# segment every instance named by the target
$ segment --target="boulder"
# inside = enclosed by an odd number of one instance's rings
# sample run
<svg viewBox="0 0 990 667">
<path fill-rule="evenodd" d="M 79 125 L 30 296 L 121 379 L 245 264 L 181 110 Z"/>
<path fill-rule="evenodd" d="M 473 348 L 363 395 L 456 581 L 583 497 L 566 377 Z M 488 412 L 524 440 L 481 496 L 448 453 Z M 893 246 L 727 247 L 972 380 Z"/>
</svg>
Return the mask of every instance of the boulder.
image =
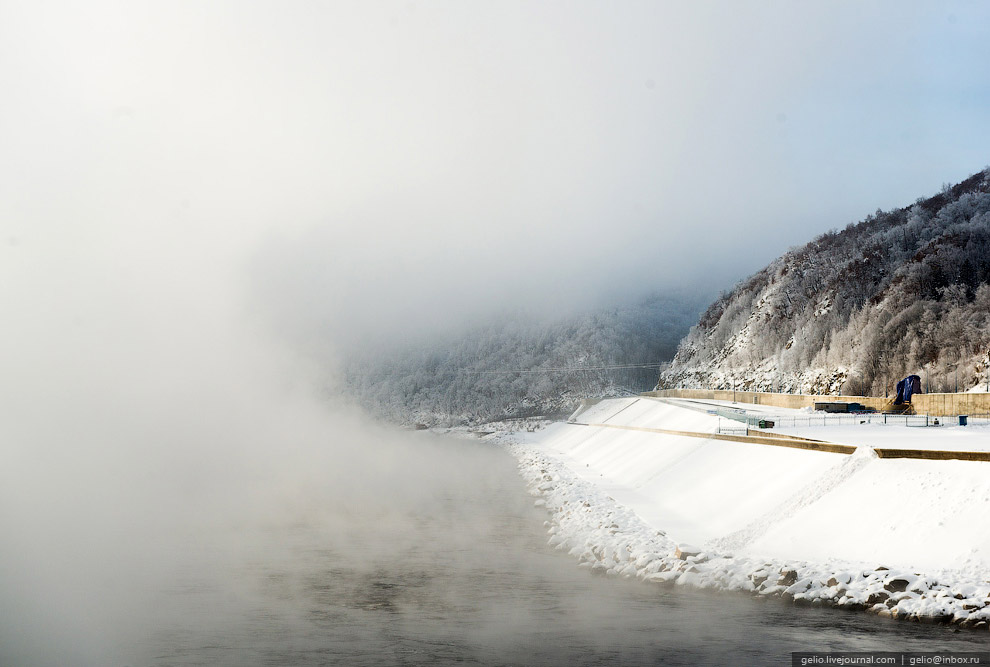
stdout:
<svg viewBox="0 0 990 667">
<path fill-rule="evenodd" d="M 677 546 L 675 553 L 675 557 L 681 560 L 687 560 L 688 557 L 698 556 L 703 550 L 688 544 L 681 544 Z"/>
<path fill-rule="evenodd" d="M 797 582 L 798 574 L 796 570 L 780 570 L 781 577 L 778 580 L 778 585 L 789 587 Z"/>
<path fill-rule="evenodd" d="M 884 589 L 893 593 L 897 593 L 906 591 L 911 582 L 909 580 L 902 578 L 893 578 L 884 583 Z"/>
<path fill-rule="evenodd" d="M 918 613 L 916 612 L 906 610 L 900 607 L 895 607 L 890 610 L 891 617 L 897 620 L 907 620 L 916 622 L 919 620 Z"/>
<path fill-rule="evenodd" d="M 889 598 L 889 594 L 885 592 L 881 591 L 876 592 L 872 593 L 867 597 L 866 603 L 869 607 L 877 604 L 882 604 L 886 602 Z"/>
</svg>

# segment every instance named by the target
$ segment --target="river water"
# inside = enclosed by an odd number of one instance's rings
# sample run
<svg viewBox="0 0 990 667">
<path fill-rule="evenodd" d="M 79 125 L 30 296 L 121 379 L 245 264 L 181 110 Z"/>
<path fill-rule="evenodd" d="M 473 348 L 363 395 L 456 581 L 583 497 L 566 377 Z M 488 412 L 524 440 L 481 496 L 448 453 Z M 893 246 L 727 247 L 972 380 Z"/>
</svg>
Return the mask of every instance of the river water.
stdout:
<svg viewBox="0 0 990 667">
<path fill-rule="evenodd" d="M 777 601 L 759 601 L 740 594 L 707 592 L 594 576 L 571 557 L 546 547 L 545 515 L 527 495 L 513 459 L 502 449 L 476 442 L 409 435 L 415 456 L 370 471 L 380 480 L 371 493 L 345 492 L 361 500 L 288 515 L 253 529 L 253 537 L 230 549 L 221 529 L 189 541 L 182 565 L 156 595 L 154 622 L 143 632 L 128 638 L 113 652 L 118 665 L 621 665 L 742 665 L 789 664 L 791 651 L 913 651 L 982 650 L 989 644 L 985 633 L 903 623 L 833 609 L 799 608 Z"/>
</svg>

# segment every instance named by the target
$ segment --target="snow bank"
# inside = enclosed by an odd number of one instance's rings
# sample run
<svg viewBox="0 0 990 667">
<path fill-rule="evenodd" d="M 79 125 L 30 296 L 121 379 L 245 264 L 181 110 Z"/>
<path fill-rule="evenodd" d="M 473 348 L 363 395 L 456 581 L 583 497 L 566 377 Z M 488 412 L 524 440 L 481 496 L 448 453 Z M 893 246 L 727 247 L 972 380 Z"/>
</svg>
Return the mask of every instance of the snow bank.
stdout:
<svg viewBox="0 0 990 667">
<path fill-rule="evenodd" d="M 760 445 L 560 423 L 521 438 L 512 436 L 510 446 L 531 489 L 549 513 L 550 544 L 577 557 L 583 565 L 600 572 L 658 581 L 784 597 L 797 603 L 837 605 L 896 617 L 990 628 L 990 463 L 953 461 L 881 460 L 866 445 L 851 456 Z M 650 400 L 622 399 L 600 402 L 577 416 L 581 422 L 711 432 L 719 426 L 714 416 Z M 901 428 L 905 447 L 922 448 L 942 430 Z"/>
</svg>

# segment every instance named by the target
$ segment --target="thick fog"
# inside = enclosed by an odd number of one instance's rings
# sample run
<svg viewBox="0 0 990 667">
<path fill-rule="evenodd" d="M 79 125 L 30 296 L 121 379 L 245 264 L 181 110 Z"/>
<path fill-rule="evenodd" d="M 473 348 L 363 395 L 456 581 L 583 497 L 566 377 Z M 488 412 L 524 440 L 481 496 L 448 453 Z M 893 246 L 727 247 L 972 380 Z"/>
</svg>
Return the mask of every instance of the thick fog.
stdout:
<svg viewBox="0 0 990 667">
<path fill-rule="evenodd" d="M 231 528 L 217 548 L 236 550 L 267 520 L 281 521 L 313 504 L 335 508 L 394 484 L 405 449 L 339 406 L 330 413 L 312 389 L 320 374 L 293 346 L 316 336 L 343 346 L 384 332 L 437 331 L 507 308 L 562 310 L 651 289 L 729 286 L 789 246 L 876 209 L 904 204 L 985 166 L 987 101 L 986 7 L 969 4 L 861 3 L 517 3 L 5 2 L 0 5 L 0 393 L 0 644 L 68 655 L 74 642 L 94 656 L 144 618 L 156 582 L 169 581 L 188 532 Z"/>
<path fill-rule="evenodd" d="M 39 3 L 5 3 L 0 10 L 0 78 L 6 97 L 0 110 L 2 213 L 6 257 L 57 252 L 61 243 L 78 252 L 102 243 L 115 257 L 132 251 L 115 240 L 117 226 L 139 234 L 154 222 L 185 233 L 189 252 L 209 254 L 210 243 L 243 243 L 261 228 L 254 278 L 283 325 L 361 339 L 363 328 L 438 326 L 499 307 L 568 308 L 677 284 L 725 288 L 795 244 L 884 208 L 905 205 L 986 166 L 987 95 L 987 8 L 970 3 L 622 3 L 347 3 Z M 186 271 L 189 286 L 203 282 Z"/>
</svg>

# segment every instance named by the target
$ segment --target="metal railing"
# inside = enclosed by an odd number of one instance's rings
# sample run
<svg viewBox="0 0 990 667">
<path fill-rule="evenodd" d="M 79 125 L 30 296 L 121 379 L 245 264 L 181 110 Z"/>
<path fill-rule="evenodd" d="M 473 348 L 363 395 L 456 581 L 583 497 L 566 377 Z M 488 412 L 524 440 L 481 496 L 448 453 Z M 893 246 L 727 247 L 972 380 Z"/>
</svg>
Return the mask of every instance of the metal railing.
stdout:
<svg viewBox="0 0 990 667">
<path fill-rule="evenodd" d="M 748 428 L 795 428 L 802 427 L 847 426 L 866 424 L 883 424 L 918 427 L 958 423 L 955 417 L 934 417 L 927 415 L 912 415 L 888 413 L 818 413 L 802 415 L 754 415 L 731 409 L 720 408 L 707 411 L 708 413 L 743 424 Z"/>
<path fill-rule="evenodd" d="M 784 415 L 767 413 L 754 414 L 741 409 L 708 405 L 692 405 L 688 402 L 661 398 L 659 400 L 672 403 L 685 408 L 725 418 L 745 425 L 747 429 L 812 427 L 831 426 L 848 426 L 864 424 L 883 424 L 919 427 L 949 425 L 959 425 L 959 417 L 955 415 L 912 414 L 877 412 L 827 413 L 822 412 L 789 414 Z M 990 424 L 990 413 L 967 414 L 968 424 Z M 736 434 L 734 429 L 742 429 L 729 425 L 719 426 L 719 432 Z M 764 422 L 765 426 L 761 426 L 759 422 Z"/>
</svg>

